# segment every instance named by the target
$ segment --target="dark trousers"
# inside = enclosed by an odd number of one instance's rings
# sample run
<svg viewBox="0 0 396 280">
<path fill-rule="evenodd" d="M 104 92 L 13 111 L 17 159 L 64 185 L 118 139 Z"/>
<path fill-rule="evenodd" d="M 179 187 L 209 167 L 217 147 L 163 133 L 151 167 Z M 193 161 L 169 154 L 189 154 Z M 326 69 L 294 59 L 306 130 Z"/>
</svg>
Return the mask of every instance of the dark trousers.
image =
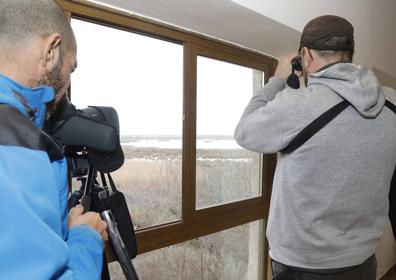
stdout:
<svg viewBox="0 0 396 280">
<path fill-rule="evenodd" d="M 375 255 L 373 255 L 363 263 L 359 265 L 355 266 L 342 268 L 332 269 L 305 269 L 294 267 L 287 266 L 278 262 L 274 261 L 271 262 L 273 277 L 273 279 L 280 280 L 284 279 L 293 280 L 376 280 L 376 275 L 377 263 Z"/>
</svg>

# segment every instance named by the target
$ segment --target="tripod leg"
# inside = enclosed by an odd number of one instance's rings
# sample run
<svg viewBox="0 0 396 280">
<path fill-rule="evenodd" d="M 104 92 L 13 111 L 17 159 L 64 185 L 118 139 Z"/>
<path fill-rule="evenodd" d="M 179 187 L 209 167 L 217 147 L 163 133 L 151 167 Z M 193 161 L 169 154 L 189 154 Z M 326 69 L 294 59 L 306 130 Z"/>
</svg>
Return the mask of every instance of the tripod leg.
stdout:
<svg viewBox="0 0 396 280">
<path fill-rule="evenodd" d="M 106 210 L 100 213 L 102 218 L 107 224 L 107 232 L 109 236 L 110 243 L 112 246 L 114 252 L 127 280 L 137 280 L 139 279 L 137 275 L 136 271 L 129 256 L 119 232 L 110 210 Z"/>
</svg>

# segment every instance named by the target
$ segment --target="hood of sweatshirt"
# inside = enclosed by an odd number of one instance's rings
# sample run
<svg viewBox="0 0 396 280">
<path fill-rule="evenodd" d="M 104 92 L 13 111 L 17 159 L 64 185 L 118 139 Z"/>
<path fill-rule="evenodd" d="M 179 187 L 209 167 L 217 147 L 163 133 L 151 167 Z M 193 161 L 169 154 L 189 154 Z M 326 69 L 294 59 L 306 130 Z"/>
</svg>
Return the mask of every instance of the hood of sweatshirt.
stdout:
<svg viewBox="0 0 396 280">
<path fill-rule="evenodd" d="M 308 76 L 308 87 L 311 85 L 320 84 L 329 88 L 345 99 L 365 118 L 375 118 L 380 113 L 384 106 L 385 102 L 384 92 L 375 75 L 371 70 L 348 63 L 338 63 L 320 71 L 312 74 Z"/>
</svg>

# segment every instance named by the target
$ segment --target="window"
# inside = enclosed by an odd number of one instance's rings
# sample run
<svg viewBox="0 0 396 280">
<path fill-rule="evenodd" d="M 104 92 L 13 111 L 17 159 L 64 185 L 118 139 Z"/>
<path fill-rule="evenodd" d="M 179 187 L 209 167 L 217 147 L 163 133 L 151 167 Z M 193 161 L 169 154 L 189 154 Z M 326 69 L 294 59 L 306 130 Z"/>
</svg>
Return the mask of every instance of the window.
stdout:
<svg viewBox="0 0 396 280">
<path fill-rule="evenodd" d="M 260 265 L 262 257 L 260 248 L 261 244 L 260 236 L 262 236 L 262 221 L 257 221 L 242 225 L 169 247 L 157 250 L 140 255 L 133 261 L 137 273 L 141 279 L 154 279 L 158 280 L 179 279 L 231 280 L 238 280 L 242 279 L 251 280 L 257 280 L 261 269 Z M 121 268 L 117 262 L 113 262 L 110 266 L 110 270 L 113 280 L 122 280 L 124 277 Z"/>
<path fill-rule="evenodd" d="M 163 262 L 181 273 L 180 256 L 187 262 L 197 261 L 208 268 L 193 272 L 217 280 L 210 267 L 213 263 L 224 279 L 229 279 L 227 273 L 230 264 L 237 265 L 239 271 L 232 271 L 233 279 L 266 279 L 268 254 L 264 247 L 265 223 L 268 215 L 271 180 L 275 164 L 275 156 L 260 155 L 246 151 L 237 146 L 232 137 L 234 128 L 246 104 L 253 94 L 273 72 L 275 64 L 273 59 L 226 44 L 134 17 L 129 14 L 92 4 L 59 0 L 60 4 L 69 12 L 78 43 L 78 70 L 72 75 L 71 98 L 73 103 L 80 107 L 95 105 L 115 107 L 119 114 L 123 149 L 127 160 L 123 167 L 114 173 L 115 182 L 126 196 L 134 223 L 137 227 L 138 257 L 133 261 L 139 274 L 148 276 L 155 262 Z M 158 267 L 157 275 L 170 273 L 171 269 L 164 265 Z M 238 247 L 235 240 L 243 241 L 243 250 Z M 117 264 L 112 262 L 111 266 L 115 277 Z"/>
<path fill-rule="evenodd" d="M 209 58 L 198 56 L 197 67 L 197 164 L 196 178 L 197 209 L 206 208 L 210 206 L 256 197 L 261 194 L 260 181 L 260 155 L 246 150 L 240 147 L 233 138 L 234 129 L 245 107 L 255 91 L 262 85 L 263 72 L 249 68 Z"/>
<path fill-rule="evenodd" d="M 119 114 L 121 142 L 125 157 L 125 164 L 113 174 L 117 185 L 125 194 L 136 228 L 144 228 L 175 221 L 181 219 L 181 172 L 182 136 L 183 54 L 183 45 L 172 43 L 72 18 L 72 24 L 78 44 L 78 60 L 79 68 L 72 76 L 72 101 L 79 109 L 90 105 L 114 107 Z"/>
</svg>

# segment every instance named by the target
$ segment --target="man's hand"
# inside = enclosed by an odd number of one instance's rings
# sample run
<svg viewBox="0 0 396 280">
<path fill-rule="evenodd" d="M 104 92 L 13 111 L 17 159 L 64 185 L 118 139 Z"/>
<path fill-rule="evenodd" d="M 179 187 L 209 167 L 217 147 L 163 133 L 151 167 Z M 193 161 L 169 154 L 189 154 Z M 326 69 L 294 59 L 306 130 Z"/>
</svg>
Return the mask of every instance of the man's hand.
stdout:
<svg viewBox="0 0 396 280">
<path fill-rule="evenodd" d="M 292 68 L 291 63 L 292 59 L 298 55 L 297 51 L 293 53 L 285 56 L 282 56 L 278 61 L 278 63 L 274 76 L 285 81 L 286 81 L 288 77 L 292 72 Z"/>
<path fill-rule="evenodd" d="M 75 226 L 84 224 L 97 231 L 104 241 L 108 240 L 108 236 L 106 230 L 107 226 L 106 222 L 102 221 L 99 214 L 94 212 L 87 212 L 83 215 L 84 208 L 80 205 L 78 205 L 70 210 L 68 224 L 70 229 Z"/>
</svg>

